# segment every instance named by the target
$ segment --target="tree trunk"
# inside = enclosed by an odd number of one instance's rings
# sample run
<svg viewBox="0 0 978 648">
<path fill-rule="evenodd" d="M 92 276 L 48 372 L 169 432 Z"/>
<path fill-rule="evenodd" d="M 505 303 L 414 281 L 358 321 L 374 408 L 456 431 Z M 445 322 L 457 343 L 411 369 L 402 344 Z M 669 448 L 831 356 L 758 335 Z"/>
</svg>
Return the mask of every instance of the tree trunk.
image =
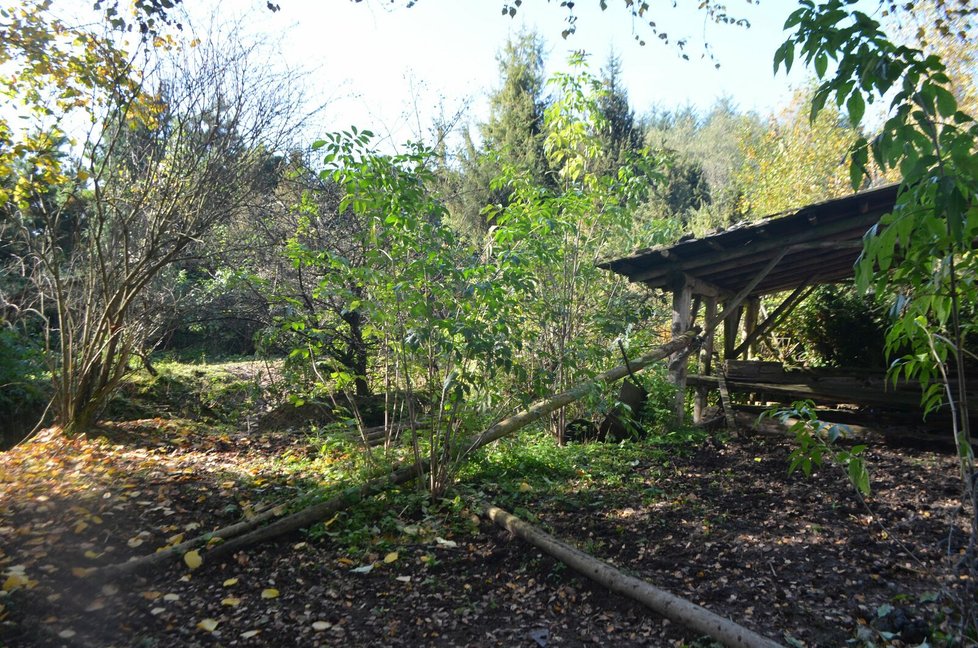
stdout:
<svg viewBox="0 0 978 648">
<path fill-rule="evenodd" d="M 373 394 L 366 378 L 369 360 L 367 344 L 363 336 L 363 317 L 360 311 L 354 310 L 344 316 L 350 330 L 350 339 L 348 349 L 350 360 L 349 367 L 355 375 L 354 387 L 356 398 L 367 398 Z"/>
<path fill-rule="evenodd" d="M 486 504 L 482 506 L 482 513 L 498 525 L 576 570 L 580 574 L 616 592 L 641 603 L 655 612 L 694 631 L 702 633 L 728 646 L 743 648 L 778 648 L 779 644 L 687 600 L 675 596 L 638 579 L 624 574 L 610 565 L 566 544 L 500 508 Z"/>
</svg>

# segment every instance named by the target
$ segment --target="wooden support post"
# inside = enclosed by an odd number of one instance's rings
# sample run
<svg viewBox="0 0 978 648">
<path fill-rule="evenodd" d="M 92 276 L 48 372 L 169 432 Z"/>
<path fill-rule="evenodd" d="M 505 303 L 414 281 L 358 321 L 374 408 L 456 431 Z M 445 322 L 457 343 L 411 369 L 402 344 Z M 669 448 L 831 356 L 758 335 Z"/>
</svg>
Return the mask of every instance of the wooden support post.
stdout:
<svg viewBox="0 0 978 648">
<path fill-rule="evenodd" d="M 724 360 L 736 358 L 735 350 L 737 346 L 736 342 L 738 333 L 741 314 L 741 309 L 737 308 L 723 320 L 724 332 Z"/>
<path fill-rule="evenodd" d="M 744 341 L 755 338 L 754 334 L 757 327 L 760 305 L 760 300 L 756 297 L 745 300 L 744 321 Z M 752 359 L 756 358 L 756 344 L 752 342 L 747 347 L 746 359 Z"/>
<path fill-rule="evenodd" d="M 714 345 L 714 332 L 712 331 L 705 336 L 699 353 L 700 375 L 711 375 L 712 367 L 712 356 Z M 695 394 L 693 416 L 693 421 L 698 424 L 703 422 L 707 403 L 709 388 L 703 387 L 698 387 Z M 717 314 L 717 297 L 706 297 L 705 302 L 705 312 L 704 317 L 707 322 L 714 320 Z"/>
<path fill-rule="evenodd" d="M 690 328 L 692 319 L 692 288 L 683 275 L 677 275 L 673 284 L 672 317 L 671 329 L 674 337 L 681 335 Z M 678 424 L 682 425 L 684 421 L 685 403 L 685 393 L 687 369 L 687 354 L 681 351 L 670 357 L 670 379 L 676 388 L 676 394 L 674 407 L 675 417 Z"/>
</svg>

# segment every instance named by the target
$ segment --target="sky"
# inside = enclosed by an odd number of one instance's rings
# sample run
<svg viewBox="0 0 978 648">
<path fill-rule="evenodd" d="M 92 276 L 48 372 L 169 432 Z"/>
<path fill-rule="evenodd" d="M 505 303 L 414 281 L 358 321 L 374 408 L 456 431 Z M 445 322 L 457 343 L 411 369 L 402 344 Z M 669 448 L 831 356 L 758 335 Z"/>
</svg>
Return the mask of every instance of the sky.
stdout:
<svg viewBox="0 0 978 648">
<path fill-rule="evenodd" d="M 281 9 L 273 14 L 262 0 L 221 0 L 217 3 L 187 4 L 193 12 L 216 6 L 223 20 L 242 14 L 247 28 L 276 42 L 278 63 L 309 70 L 308 83 L 314 94 L 328 103 L 320 127 L 333 130 L 354 126 L 370 129 L 393 143 L 419 138 L 430 139 L 432 122 L 462 114 L 461 123 L 474 123 L 487 116 L 489 92 L 500 84 L 497 53 L 508 38 L 525 29 L 537 31 L 546 41 L 549 72 L 562 69 L 571 50 L 587 51 L 596 74 L 613 51 L 621 60 L 623 77 L 633 107 L 640 116 L 652 109 L 672 109 L 690 105 L 705 111 L 720 97 L 729 97 L 739 109 L 768 114 L 787 104 L 793 88 L 805 83 L 804 73 L 774 76 L 771 62 L 776 48 L 784 39 L 783 22 L 796 3 L 792 0 L 763 0 L 759 6 L 744 0 L 727 0 L 732 14 L 749 19 L 750 28 L 714 24 L 697 8 L 698 0 L 678 0 L 678 9 L 669 2 L 653 2 L 653 17 L 670 39 L 687 38 L 690 61 L 682 60 L 675 45 L 651 42 L 642 47 L 635 39 L 636 32 L 649 41 L 656 40 L 644 23 L 630 18 L 622 0 L 609 0 L 609 8 L 602 13 L 596 0 L 579 0 L 575 9 L 578 32 L 562 40 L 566 12 L 557 0 L 524 0 L 514 19 L 501 13 L 506 0 L 420 0 L 408 9 L 404 0 L 317 0 L 276 0 Z M 705 41 L 713 49 L 715 61 L 702 56 Z M 191 16 L 198 23 L 203 13 Z"/>
</svg>

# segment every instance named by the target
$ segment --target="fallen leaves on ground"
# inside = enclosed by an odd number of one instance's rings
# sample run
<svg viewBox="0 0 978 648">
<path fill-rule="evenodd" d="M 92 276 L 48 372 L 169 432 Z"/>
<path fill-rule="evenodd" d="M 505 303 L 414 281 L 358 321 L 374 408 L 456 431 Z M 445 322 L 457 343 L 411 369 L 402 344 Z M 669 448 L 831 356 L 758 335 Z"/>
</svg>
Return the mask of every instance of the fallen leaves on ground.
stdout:
<svg viewBox="0 0 978 648">
<path fill-rule="evenodd" d="M 594 585 L 482 520 L 468 521 L 470 533 L 451 534 L 405 512 L 397 538 L 377 536 L 377 550 L 350 556 L 330 536 L 308 536 L 252 548 L 224 563 L 207 565 L 205 548 L 184 553 L 185 570 L 158 570 L 137 581 L 106 584 L 93 577 L 95 568 L 166 547 L 248 516 L 267 489 L 289 486 L 264 471 L 271 457 L 299 443 L 294 437 L 222 432 L 214 437 L 186 422 L 152 419 L 113 425 L 113 440 L 63 437 L 55 432 L 0 456 L 0 616 L 0 638 L 14 645 L 37 646 L 36 624 L 52 618 L 49 635 L 66 634 L 93 645 L 213 645 L 215 638 L 245 646 L 360 645 L 530 646 L 544 636 L 549 645 L 666 645 L 697 638 Z M 824 470 L 811 479 L 786 475 L 788 448 L 780 443 L 734 440 L 721 450 L 709 447 L 661 465 L 638 464 L 627 487 L 595 483 L 583 470 L 575 496 L 552 497 L 543 487 L 517 488 L 522 504 L 556 535 L 663 588 L 783 641 L 785 632 L 802 645 L 843 645 L 897 593 L 914 597 L 937 588 L 932 574 L 943 573 L 941 547 L 958 501 L 952 457 L 917 451 L 871 450 L 874 518 L 868 517 L 842 476 Z M 909 563 L 898 543 L 910 545 L 924 564 Z"/>
</svg>

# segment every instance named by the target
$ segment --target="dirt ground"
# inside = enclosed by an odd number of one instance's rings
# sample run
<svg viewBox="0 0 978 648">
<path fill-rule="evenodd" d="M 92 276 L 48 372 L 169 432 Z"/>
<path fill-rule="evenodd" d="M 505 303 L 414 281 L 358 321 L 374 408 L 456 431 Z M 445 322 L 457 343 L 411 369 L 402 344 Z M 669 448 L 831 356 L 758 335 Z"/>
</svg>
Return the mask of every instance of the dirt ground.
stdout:
<svg viewBox="0 0 978 648">
<path fill-rule="evenodd" d="M 393 553 L 364 556 L 369 573 L 342 553 L 328 533 L 299 535 L 238 553 L 233 560 L 192 570 L 182 563 L 126 582 L 102 585 L 91 579 L 89 567 L 123 560 L 239 519 L 261 495 L 262 484 L 242 492 L 234 476 L 261 474 L 253 458 L 288 451 L 294 441 L 286 435 L 233 433 L 206 437 L 163 421 L 147 421 L 119 431 L 146 440 L 139 444 L 55 438 L 0 454 L 0 572 L 5 580 L 0 602 L 0 646 L 62 646 L 660 646 L 713 644 L 578 576 L 534 548 L 461 509 L 468 522 L 428 534 L 419 512 L 401 512 L 406 532 Z M 954 457 L 918 449 L 872 448 L 866 454 L 874 494 L 862 503 L 839 469 L 827 468 L 810 477 L 786 474 L 789 445 L 777 439 L 744 437 L 704 445 L 687 455 L 633 462 L 628 486 L 598 486 L 559 498 L 528 493 L 520 511 L 557 536 L 627 572 L 790 646 L 840 646 L 857 637 L 877 640 L 885 630 L 893 645 L 916 645 L 938 605 L 924 602 L 945 585 L 949 554 L 958 551 L 962 533 L 949 537 L 950 524 L 961 525 Z M 146 436 L 156 425 L 166 433 Z"/>
</svg>

